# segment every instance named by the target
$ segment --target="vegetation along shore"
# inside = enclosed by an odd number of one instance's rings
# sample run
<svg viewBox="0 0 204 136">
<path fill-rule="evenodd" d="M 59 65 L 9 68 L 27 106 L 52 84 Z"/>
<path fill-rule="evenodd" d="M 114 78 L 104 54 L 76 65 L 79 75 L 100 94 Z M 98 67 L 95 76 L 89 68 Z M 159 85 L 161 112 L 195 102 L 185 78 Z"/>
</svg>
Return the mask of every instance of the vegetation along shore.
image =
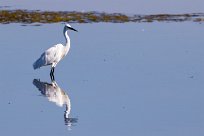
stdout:
<svg viewBox="0 0 204 136">
<path fill-rule="evenodd" d="M 164 14 L 144 15 L 128 15 L 120 13 L 115 13 L 95 12 L 91 12 L 63 11 L 49 11 L 29 10 L 0 10 L 0 23 L 4 24 L 11 23 L 22 23 L 26 24 L 37 23 L 55 23 L 59 22 L 80 23 L 86 23 L 107 22 L 115 23 L 136 22 L 153 22 L 157 21 L 160 22 L 182 22 L 187 21 L 200 22 L 204 22 L 204 13 L 198 13 L 178 14 Z"/>
</svg>

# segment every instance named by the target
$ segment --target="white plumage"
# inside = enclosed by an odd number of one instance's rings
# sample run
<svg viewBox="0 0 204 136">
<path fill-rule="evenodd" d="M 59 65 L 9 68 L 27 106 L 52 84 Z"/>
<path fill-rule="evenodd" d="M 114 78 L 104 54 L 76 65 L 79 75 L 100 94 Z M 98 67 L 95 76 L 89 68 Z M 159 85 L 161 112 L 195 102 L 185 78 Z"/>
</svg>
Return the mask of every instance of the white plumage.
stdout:
<svg viewBox="0 0 204 136">
<path fill-rule="evenodd" d="M 51 65 L 51 69 L 50 74 L 51 77 L 54 77 L 54 69 L 60 60 L 66 56 L 70 48 L 70 39 L 68 35 L 68 30 L 72 30 L 77 31 L 68 24 L 66 24 L 64 28 L 64 31 L 63 32 L 66 40 L 66 44 L 65 45 L 59 44 L 55 45 L 52 47 L 48 49 L 43 53 L 42 54 L 39 59 L 38 59 L 34 62 L 33 67 L 35 69 L 37 69 L 43 66 Z"/>
<path fill-rule="evenodd" d="M 34 69 L 40 68 L 40 67 L 48 65 L 52 65 L 52 67 L 55 67 L 58 62 L 68 53 L 70 46 L 71 45 L 65 46 L 62 45 L 62 44 L 59 44 L 55 45 L 52 47 L 46 50 L 41 56 L 33 65 Z"/>
</svg>

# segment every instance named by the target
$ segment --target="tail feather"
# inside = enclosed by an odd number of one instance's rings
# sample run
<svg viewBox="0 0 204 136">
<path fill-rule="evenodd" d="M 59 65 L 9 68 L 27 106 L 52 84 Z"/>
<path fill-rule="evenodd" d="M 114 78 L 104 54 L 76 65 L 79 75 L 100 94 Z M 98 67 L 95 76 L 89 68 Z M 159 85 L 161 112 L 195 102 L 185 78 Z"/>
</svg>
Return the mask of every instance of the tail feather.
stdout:
<svg viewBox="0 0 204 136">
<path fill-rule="evenodd" d="M 42 63 L 40 62 L 42 62 L 40 58 L 38 60 L 33 63 L 33 66 L 34 70 L 41 67 L 42 65 Z"/>
<path fill-rule="evenodd" d="M 44 54 L 42 54 L 40 58 L 33 63 L 33 66 L 34 70 L 41 67 L 45 65 L 45 63 Z"/>
</svg>

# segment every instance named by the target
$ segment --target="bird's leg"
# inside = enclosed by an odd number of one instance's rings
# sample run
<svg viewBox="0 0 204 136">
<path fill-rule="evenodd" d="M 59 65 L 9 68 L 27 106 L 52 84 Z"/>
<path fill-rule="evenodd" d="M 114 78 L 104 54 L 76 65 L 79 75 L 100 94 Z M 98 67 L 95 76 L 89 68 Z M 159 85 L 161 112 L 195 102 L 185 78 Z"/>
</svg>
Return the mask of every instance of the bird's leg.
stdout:
<svg viewBox="0 0 204 136">
<path fill-rule="evenodd" d="M 53 67 L 53 75 L 54 77 L 54 73 L 55 67 Z"/>
<path fill-rule="evenodd" d="M 55 79 L 54 75 L 50 75 L 51 80 L 52 82 L 56 80 Z"/>
<path fill-rule="evenodd" d="M 53 67 L 51 67 L 50 75 L 51 79 L 53 75 Z"/>
<path fill-rule="evenodd" d="M 53 73 L 52 80 L 53 81 L 55 81 L 55 78 Z"/>
<path fill-rule="evenodd" d="M 55 67 L 51 67 L 50 76 L 51 80 L 54 81 L 55 81 L 54 72 Z"/>
</svg>

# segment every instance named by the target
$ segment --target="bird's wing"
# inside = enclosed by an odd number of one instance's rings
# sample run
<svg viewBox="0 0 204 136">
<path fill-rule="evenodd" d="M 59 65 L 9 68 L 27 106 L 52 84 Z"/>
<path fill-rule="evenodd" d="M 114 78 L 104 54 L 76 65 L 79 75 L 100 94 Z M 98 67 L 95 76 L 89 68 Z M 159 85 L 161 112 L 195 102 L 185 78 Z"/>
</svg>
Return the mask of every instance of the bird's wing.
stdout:
<svg viewBox="0 0 204 136">
<path fill-rule="evenodd" d="M 45 55 L 45 51 L 41 56 L 41 57 L 36 60 L 33 64 L 33 68 L 36 69 L 41 67 L 45 65 L 46 65 Z"/>
<path fill-rule="evenodd" d="M 60 59 L 62 52 L 63 45 L 62 44 L 58 44 L 56 45 L 55 45 L 47 50 L 45 51 L 45 55 L 46 65 L 49 65 L 53 63 L 58 63 Z"/>
<path fill-rule="evenodd" d="M 64 46 L 62 44 L 58 44 L 56 45 L 55 45 L 52 47 L 48 49 L 41 55 L 39 59 L 34 62 L 33 67 L 35 69 L 39 68 L 43 66 L 50 65 L 54 63 L 58 63 L 61 58 L 63 51 L 62 51 Z"/>
</svg>

